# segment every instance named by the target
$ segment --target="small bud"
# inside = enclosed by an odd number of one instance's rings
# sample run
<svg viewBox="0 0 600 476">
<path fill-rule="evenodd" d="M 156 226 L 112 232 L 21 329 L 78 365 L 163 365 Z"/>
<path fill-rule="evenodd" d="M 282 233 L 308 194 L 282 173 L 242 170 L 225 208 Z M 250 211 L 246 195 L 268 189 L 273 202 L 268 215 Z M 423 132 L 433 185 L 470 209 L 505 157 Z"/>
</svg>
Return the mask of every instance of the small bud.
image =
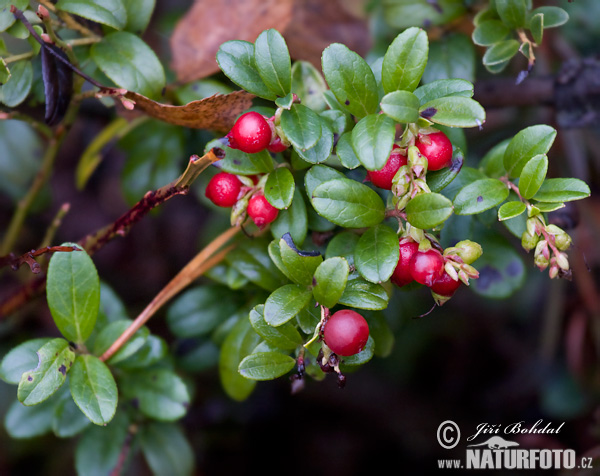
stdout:
<svg viewBox="0 0 600 476">
<path fill-rule="evenodd" d="M 232 226 L 240 226 L 246 217 L 246 211 L 250 197 L 250 194 L 246 194 L 233 205 L 230 218 Z"/>
<path fill-rule="evenodd" d="M 559 267 L 555 264 L 550 267 L 549 274 L 550 279 L 553 279 L 557 277 L 559 273 Z"/>
<path fill-rule="evenodd" d="M 541 253 L 536 255 L 534 259 L 534 263 L 541 271 L 545 270 L 548 267 L 549 263 L 549 259 L 548 259 Z"/>
<path fill-rule="evenodd" d="M 408 229 L 410 237 L 412 237 L 415 242 L 420 243 L 423 239 L 424 241 L 424 234 L 423 230 L 411 226 L 409 230 Z"/>
<path fill-rule="evenodd" d="M 427 171 L 428 163 L 427 158 L 420 153 L 419 149 L 415 146 L 411 146 L 408 150 L 408 165 L 412 170 L 416 177 L 420 177 L 424 175 Z"/>
<path fill-rule="evenodd" d="M 432 291 L 431 292 L 432 296 L 434 299 L 434 300 L 438 306 L 441 306 L 451 299 L 451 297 L 445 296 L 440 295 Z"/>
<path fill-rule="evenodd" d="M 527 231 L 530 235 L 538 235 L 536 229 L 539 222 L 538 221 L 535 217 L 534 217 L 527 219 L 526 223 Z"/>
<path fill-rule="evenodd" d="M 431 191 L 425 180 L 421 179 L 418 179 L 414 181 L 415 186 L 419 188 L 422 191 L 426 193 L 431 193 Z"/>
<path fill-rule="evenodd" d="M 548 261 L 550 257 L 549 254 L 548 244 L 546 240 L 541 240 L 537 243 L 534 254 L 536 258 L 538 256 L 543 256 L 547 262 Z"/>
<path fill-rule="evenodd" d="M 458 276 L 461 282 L 462 282 L 466 285 L 469 286 L 469 278 L 465 271 L 461 270 L 458 272 Z"/>
<path fill-rule="evenodd" d="M 482 255 L 483 251 L 481 245 L 477 243 L 470 240 L 463 240 L 456 244 L 454 248 L 456 248 L 456 254 L 462 259 L 465 264 L 470 264 L 477 260 Z"/>
<path fill-rule="evenodd" d="M 38 5 L 37 15 L 42 21 L 49 18 L 49 12 L 46 7 L 42 5 Z"/>
<path fill-rule="evenodd" d="M 459 279 L 458 274 L 451 261 L 447 261 L 445 264 L 444 268 L 447 274 L 455 281 Z"/>
<path fill-rule="evenodd" d="M 555 244 L 558 249 L 562 251 L 565 251 L 570 248 L 572 241 L 572 240 L 569 234 L 565 233 L 563 233 L 555 235 Z"/>
<path fill-rule="evenodd" d="M 462 265 L 461 266 L 461 270 L 465 272 L 471 279 L 477 279 L 479 276 L 479 272 L 473 267 L 469 265 L 465 264 L 464 264 Z"/>
<path fill-rule="evenodd" d="M 546 232 L 553 235 L 557 235 L 565 233 L 565 231 L 559 227 L 553 224 L 551 224 L 546 227 Z"/>
<path fill-rule="evenodd" d="M 521 243 L 522 247 L 528 252 L 535 248 L 538 242 L 539 242 L 539 238 L 537 235 L 533 234 L 534 235 L 528 234 L 530 233 L 526 231 L 522 233 Z"/>
<path fill-rule="evenodd" d="M 557 264 L 562 270 L 567 271 L 569 270 L 569 263 L 567 254 L 562 252 L 557 255 L 555 255 Z"/>
</svg>

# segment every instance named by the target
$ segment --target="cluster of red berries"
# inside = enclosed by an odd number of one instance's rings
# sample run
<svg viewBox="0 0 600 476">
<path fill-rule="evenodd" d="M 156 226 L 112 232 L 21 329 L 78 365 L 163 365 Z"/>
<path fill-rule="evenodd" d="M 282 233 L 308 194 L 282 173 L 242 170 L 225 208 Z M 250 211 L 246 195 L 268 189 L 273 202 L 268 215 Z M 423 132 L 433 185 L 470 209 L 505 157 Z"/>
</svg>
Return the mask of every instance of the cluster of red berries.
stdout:
<svg viewBox="0 0 600 476">
<path fill-rule="evenodd" d="M 452 144 L 446 135 L 442 131 L 424 135 L 420 135 L 415 144 L 421 154 L 427 158 L 428 168 L 429 171 L 436 171 L 449 166 L 452 161 Z M 391 190 L 393 178 L 401 167 L 407 165 L 407 156 L 401 152 L 401 148 L 395 145 L 384 167 L 380 170 L 367 172 L 369 180 L 376 186 L 383 189 Z"/>
<path fill-rule="evenodd" d="M 455 280 L 449 275 L 445 269 L 445 260 L 443 255 L 437 249 L 431 248 L 425 251 L 419 251 L 419 244 L 409 238 L 400 238 L 399 245 L 400 254 L 398 263 L 390 280 L 398 286 L 401 287 L 415 281 L 421 284 L 428 286 L 432 292 L 444 297 L 450 298 L 460 286 L 461 280 Z"/>
<path fill-rule="evenodd" d="M 232 207 L 241 199 L 248 190 L 243 190 L 244 186 L 240 180 L 236 175 L 225 172 L 219 172 L 210 181 L 206 189 L 205 194 L 215 205 L 222 207 Z M 262 229 L 277 218 L 278 214 L 278 209 L 272 206 L 267 200 L 262 191 L 255 191 L 249 199 L 246 211 L 248 215 L 258 227 Z M 253 181 L 258 183 L 258 178 L 254 176 Z"/>
<path fill-rule="evenodd" d="M 247 153 L 257 153 L 266 149 L 270 152 L 275 153 L 281 152 L 287 148 L 275 131 L 274 118 L 268 118 L 256 112 L 252 111 L 240 116 L 230 131 L 226 136 L 228 139 L 230 148 L 237 149 Z"/>
</svg>

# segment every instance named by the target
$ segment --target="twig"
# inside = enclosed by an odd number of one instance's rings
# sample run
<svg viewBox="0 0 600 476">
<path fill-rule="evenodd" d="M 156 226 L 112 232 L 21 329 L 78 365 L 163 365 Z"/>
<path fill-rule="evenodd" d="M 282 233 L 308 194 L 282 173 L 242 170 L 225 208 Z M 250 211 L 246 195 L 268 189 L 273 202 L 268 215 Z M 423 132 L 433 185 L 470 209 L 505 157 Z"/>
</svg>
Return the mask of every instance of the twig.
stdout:
<svg viewBox="0 0 600 476">
<path fill-rule="evenodd" d="M 137 432 L 137 425 L 130 425 L 122 447 L 116 464 L 114 468 L 110 473 L 110 476 L 120 476 L 122 472 L 125 463 L 130 452 L 134 436 Z"/>
<path fill-rule="evenodd" d="M 52 241 L 57 230 L 60 226 L 65 215 L 69 212 L 70 208 L 70 203 L 64 203 L 60 208 L 56 214 L 53 220 L 48 228 L 42 241 L 40 247 L 44 247 L 49 246 Z"/>
<path fill-rule="evenodd" d="M 40 265 L 35 260 L 35 258 L 47 253 L 79 251 L 78 248 L 71 246 L 57 246 L 51 247 L 47 246 L 36 250 L 32 250 L 18 257 L 17 257 L 12 254 L 0 257 L 0 268 L 7 266 L 9 266 L 16 271 L 22 264 L 28 264 L 31 270 L 34 274 L 38 274 L 41 270 Z"/>
</svg>

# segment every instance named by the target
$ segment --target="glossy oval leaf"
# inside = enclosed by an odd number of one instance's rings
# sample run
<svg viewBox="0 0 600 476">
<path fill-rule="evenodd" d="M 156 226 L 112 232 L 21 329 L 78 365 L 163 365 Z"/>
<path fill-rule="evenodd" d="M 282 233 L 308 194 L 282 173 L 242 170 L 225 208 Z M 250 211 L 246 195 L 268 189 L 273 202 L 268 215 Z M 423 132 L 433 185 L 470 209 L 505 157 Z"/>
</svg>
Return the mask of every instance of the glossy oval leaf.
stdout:
<svg viewBox="0 0 600 476">
<path fill-rule="evenodd" d="M 479 169 L 488 176 L 494 178 L 498 178 L 505 175 L 507 173 L 504 167 L 504 155 L 510 141 L 508 139 L 501 142 L 488 151 L 481 160 L 479 165 Z"/>
<path fill-rule="evenodd" d="M 439 170 L 427 173 L 427 184 L 432 192 L 436 193 L 442 190 L 451 183 L 457 176 L 462 168 L 464 161 L 464 155 L 459 147 L 453 147 L 453 154 L 450 166 Z"/>
<path fill-rule="evenodd" d="M 319 116 L 321 124 L 321 135 L 315 145 L 308 149 L 304 150 L 296 148 L 296 153 L 305 161 L 312 164 L 317 164 L 326 161 L 330 156 L 333 149 L 334 141 L 334 135 L 327 121 Z"/>
<path fill-rule="evenodd" d="M 31 61 L 19 61 L 11 65 L 10 70 L 11 75 L 8 80 L 4 84 L 0 86 L 0 102 L 9 107 L 15 107 L 22 103 L 28 96 L 32 86 L 33 80 L 33 70 Z"/>
<path fill-rule="evenodd" d="M 548 168 L 548 160 L 547 156 L 543 154 L 539 154 L 530 159 L 524 166 L 519 179 L 519 190 L 523 198 L 528 199 L 532 198 L 538 191 L 545 179 Z"/>
<path fill-rule="evenodd" d="M 52 398 L 41 403 L 42 404 L 31 406 L 25 406 L 17 400 L 9 407 L 4 419 L 4 427 L 11 438 L 20 439 L 30 438 L 42 435 L 49 432 L 52 427 L 52 422 L 56 404 L 56 399 Z"/>
<path fill-rule="evenodd" d="M 424 104 L 430 101 L 444 97 L 458 96 L 471 98 L 474 93 L 474 87 L 472 83 L 463 79 L 440 79 L 419 87 L 414 91 L 414 95 L 418 98 L 420 104 Z"/>
<path fill-rule="evenodd" d="M 265 197 L 271 205 L 278 209 L 286 209 L 291 205 L 294 194 L 295 186 L 293 175 L 287 167 L 278 167 L 276 170 L 269 174 L 264 189 Z"/>
<path fill-rule="evenodd" d="M 348 228 L 359 228 L 373 226 L 381 222 L 385 217 L 385 206 L 378 194 L 367 186 L 353 180 L 343 178 L 325 182 L 315 188 L 312 194 L 312 202 L 315 209 L 319 214 L 333 223 Z"/>
<path fill-rule="evenodd" d="M 195 456 L 193 448 L 181 428 L 177 424 L 161 422 L 148 422 L 142 426 L 138 435 L 142 451 L 147 462 L 153 473 L 160 476 L 188 476 L 193 473 Z"/>
<path fill-rule="evenodd" d="M 504 221 L 516 217 L 520 215 L 526 211 L 526 206 L 523 202 L 519 201 L 512 201 L 505 203 L 499 208 L 498 213 L 498 221 Z"/>
<path fill-rule="evenodd" d="M 396 37 L 389 47 L 384 57 L 382 67 L 382 84 L 385 92 L 387 93 L 398 90 L 413 91 L 417 88 L 427 64 L 429 44 L 426 32 L 420 28 L 412 27 L 407 29 Z"/>
<path fill-rule="evenodd" d="M 260 240 L 247 241 L 243 247 L 237 247 L 228 253 L 226 259 L 228 263 L 249 280 L 267 291 L 272 291 L 280 286 L 286 280 L 271 260 L 267 251 L 267 242 Z"/>
<path fill-rule="evenodd" d="M 80 16 L 89 20 L 109 26 L 118 30 L 123 29 L 127 23 L 127 13 L 122 0 L 59 0 L 56 5 L 57 9 Z"/>
<path fill-rule="evenodd" d="M 39 360 L 37 352 L 40 348 L 51 340 L 50 338 L 37 338 L 25 342 L 13 348 L 5 355 L 0 364 L 0 378 L 10 384 L 19 384 L 22 374 L 27 371 L 34 369 L 38 366 Z"/>
<path fill-rule="evenodd" d="M 293 284 L 289 284 L 281 287 L 271 294 L 265 303 L 264 316 L 266 323 L 272 326 L 276 327 L 284 324 L 294 317 L 304 308 L 308 305 L 312 297 L 311 291 L 304 286 Z"/>
<path fill-rule="evenodd" d="M 307 214 L 305 201 L 298 187 L 295 187 L 293 198 L 291 205 L 285 210 L 280 211 L 276 220 L 270 226 L 271 232 L 274 238 L 279 239 L 286 233 L 290 233 L 294 242 L 301 246 L 305 239 L 308 231 Z"/>
<path fill-rule="evenodd" d="M 300 104 L 294 104 L 290 110 L 283 110 L 281 117 L 281 126 L 285 134 L 291 143 L 296 149 L 301 150 L 309 149 L 315 145 L 321 136 L 322 132 L 321 125 L 321 119 L 316 113 L 307 107 Z"/>
<path fill-rule="evenodd" d="M 412 123 L 417 122 L 419 115 L 419 108 L 420 102 L 416 95 L 407 91 L 394 91 L 387 94 L 382 98 L 380 105 L 383 112 L 388 116 L 397 122 L 404 123 Z"/>
<path fill-rule="evenodd" d="M 392 229 L 385 225 L 381 224 L 367 230 L 361 237 L 356 247 L 354 255 L 356 269 L 364 279 L 373 283 L 381 283 L 389 279 L 398 263 L 399 255 L 398 236 Z"/>
<path fill-rule="evenodd" d="M 555 129 L 547 125 L 535 125 L 522 130 L 511 140 L 506 149 L 504 156 L 504 167 L 511 177 L 519 177 L 526 163 L 533 157 L 540 154 L 546 154 L 551 147 L 556 137 L 557 133 Z"/>
<path fill-rule="evenodd" d="M 483 212 L 503 202 L 509 196 L 509 190 L 505 184 L 498 179 L 486 178 L 474 182 L 462 188 L 454 199 L 454 210 L 457 215 L 470 215 Z"/>
<path fill-rule="evenodd" d="M 278 352 L 257 352 L 249 355 L 242 360 L 239 366 L 239 373 L 244 377 L 248 379 L 261 381 L 274 379 L 286 374 L 295 366 L 296 362 L 292 357 Z"/>
<path fill-rule="evenodd" d="M 312 284 L 314 272 L 324 259 L 319 252 L 305 251 L 298 249 L 290 234 L 285 233 L 279 242 L 279 251 L 282 261 L 292 280 L 301 285 L 308 286 Z"/>
<path fill-rule="evenodd" d="M 340 256 L 327 259 L 321 263 L 315 272 L 314 277 L 315 282 L 313 288 L 313 294 L 314 298 L 319 304 L 329 308 L 334 307 L 341 297 L 346 286 L 349 273 L 349 265 L 346 259 Z"/>
<path fill-rule="evenodd" d="M 588 185 L 581 180 L 573 178 L 555 178 L 545 180 L 540 188 L 533 198 L 541 202 L 549 202 L 553 203 L 558 202 L 564 202 L 582 199 L 590 196 L 590 189 Z"/>
<path fill-rule="evenodd" d="M 76 359 L 70 374 L 70 388 L 73 399 L 79 408 L 94 424 L 103 426 L 112 420 L 117 408 L 118 394 L 116 383 L 108 367 L 96 357 L 91 355 L 79 355 Z"/>
<path fill-rule="evenodd" d="M 496 43 L 487 49 L 487 50 L 483 57 L 483 64 L 486 66 L 492 66 L 505 63 L 518 53 L 520 44 L 517 40 L 511 39 Z"/>
<path fill-rule="evenodd" d="M 52 422 L 52 429 L 55 435 L 61 438 L 68 438 L 77 435 L 90 425 L 90 421 L 80 410 L 75 403 L 69 391 L 65 392 L 56 406 Z"/>
<path fill-rule="evenodd" d="M 471 82 L 475 82 L 475 73 L 476 57 L 475 48 L 470 38 L 463 34 L 450 34 L 437 41 L 432 41 L 430 45 L 428 63 L 423 75 L 423 80 L 426 84 L 439 79 L 453 79 L 458 78 L 467 80 Z"/>
<path fill-rule="evenodd" d="M 339 301 L 340 304 L 358 309 L 375 310 L 386 309 L 389 299 L 389 297 L 382 285 L 369 282 L 359 278 L 348 282 L 344 291 Z"/>
<path fill-rule="evenodd" d="M 529 23 L 530 30 L 532 35 L 533 39 L 538 45 L 542 43 L 543 38 L 544 22 L 544 15 L 540 13 L 532 16 Z"/>
<path fill-rule="evenodd" d="M 544 28 L 554 28 L 562 25 L 566 23 L 569 19 L 569 14 L 563 9 L 559 7 L 551 6 L 542 6 L 531 11 L 529 16 L 533 17 L 539 14 L 543 14 L 543 24 Z"/>
<path fill-rule="evenodd" d="M 249 319 L 252 326 L 256 333 L 262 337 L 266 342 L 280 349 L 291 351 L 302 345 L 303 341 L 302 337 L 294 325 L 288 322 L 275 328 L 266 322 L 264 318 L 264 305 L 258 305 L 251 310 L 249 314 Z"/>
<path fill-rule="evenodd" d="M 418 195 L 408 203 L 406 207 L 407 219 L 412 226 L 422 229 L 428 229 L 439 225 L 445 221 L 453 212 L 453 206 L 451 201 L 447 198 L 437 193 L 424 193 Z"/>
<path fill-rule="evenodd" d="M 280 33 L 274 29 L 270 29 L 262 32 L 257 38 L 254 45 L 254 53 L 256 68 L 261 78 L 270 90 L 280 97 L 286 96 L 291 90 L 291 62 L 289 52 L 285 41 Z"/>
<path fill-rule="evenodd" d="M 463 128 L 474 127 L 481 127 L 485 120 L 486 115 L 482 106 L 476 101 L 470 98 L 454 96 L 455 97 L 445 97 L 432 100 L 421 106 L 420 111 L 420 115 L 433 122 L 452 127 L 459 127 Z"/>
<path fill-rule="evenodd" d="M 335 152 L 342 165 L 346 168 L 351 170 L 356 168 L 361 165 L 361 164 L 352 146 L 352 132 L 350 131 L 344 133 L 339 139 L 337 143 Z"/>
<path fill-rule="evenodd" d="M 495 6 L 499 16 L 505 25 L 510 29 L 519 28 L 525 26 L 527 8 L 525 0 L 495 0 Z"/>
<path fill-rule="evenodd" d="M 380 114 L 374 114 L 363 118 L 359 122 L 352 131 L 352 146 L 355 153 L 361 164 L 368 170 L 381 170 L 385 165 L 392 149 L 395 138 L 395 123 L 390 117 Z"/>
<path fill-rule="evenodd" d="M 314 190 L 321 184 L 328 181 L 340 178 L 346 178 L 343 174 L 334 168 L 323 165 L 318 165 L 310 168 L 306 174 L 304 180 L 306 192 L 308 197 L 312 202 L 312 195 Z"/>
<path fill-rule="evenodd" d="M 472 39 L 474 43 L 480 46 L 490 46 L 505 39 L 508 34 L 509 34 L 510 30 L 502 21 L 491 19 L 479 23 L 472 34 Z"/>
</svg>

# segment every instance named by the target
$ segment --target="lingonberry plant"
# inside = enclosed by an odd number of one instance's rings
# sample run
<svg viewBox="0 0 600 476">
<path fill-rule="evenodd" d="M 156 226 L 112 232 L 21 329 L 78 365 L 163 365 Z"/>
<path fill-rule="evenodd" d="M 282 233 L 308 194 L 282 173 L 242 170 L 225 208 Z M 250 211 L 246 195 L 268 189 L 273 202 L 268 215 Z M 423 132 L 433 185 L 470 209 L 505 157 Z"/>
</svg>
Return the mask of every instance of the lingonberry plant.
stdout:
<svg viewBox="0 0 600 476">
<path fill-rule="evenodd" d="M 132 2 L 113 1 L 123 8 L 110 12 L 91 1 L 42 2 L 33 26 L 29 2 L 15 1 L 14 7 L 0 11 L 0 24 L 7 34 L 31 42 L 31 52 L 4 56 L 0 66 L 0 99 L 6 107 L 0 131 L 5 137 L 25 127 L 27 136 L 49 140 L 40 171 L 18 205 L 0 244 L 1 264 L 41 271 L 34 258 L 53 252 L 45 276 L 26 283 L 24 290 L 0 304 L 0 313 L 9 315 L 45 288 L 48 307 L 61 337 L 26 340 L 6 354 L 0 367 L 0 378 L 18 387 L 4 425 L 14 438 L 38 436 L 52 430 L 59 437 L 80 436 L 74 462 L 82 475 L 93 460 L 104 473 L 122 470 L 129 450 L 141 449 L 156 474 L 190 474 L 191 450 L 177 421 L 186 415 L 192 400 L 193 385 L 185 373 L 217 366 L 224 391 L 234 400 L 246 400 L 258 382 L 291 375 L 294 392 L 334 371 L 343 387 L 347 372 L 391 352 L 393 334 L 383 312 L 396 292 L 408 300 L 416 287 L 430 288 L 432 304 L 439 308 L 457 293 L 473 291 L 491 298 L 505 298 L 522 286 L 527 268 L 515 247 L 534 252 L 531 262 L 551 278 L 570 277 L 570 235 L 550 220 L 548 214 L 590 194 L 589 186 L 575 178 L 547 178 L 549 153 L 558 132 L 549 125 L 532 125 L 503 138 L 483 157 L 465 163 L 465 128 L 473 128 L 473 140 L 486 123 L 486 112 L 474 97 L 474 82 L 448 74 L 426 75 L 428 62 L 440 71 L 439 40 L 431 49 L 427 32 L 400 15 L 390 15 L 397 23 L 391 43 L 378 44 L 368 61 L 341 43 L 333 43 L 322 51 L 321 72 L 309 62 L 292 62 L 284 36 L 274 29 L 266 29 L 253 41 L 224 41 L 215 56 L 223 75 L 243 90 L 178 105 L 156 103 L 166 83 L 163 67 L 153 52 L 135 33 L 146 27 L 151 11 L 140 13 Z M 11 254 L 21 240 L 24 221 L 48 178 L 62 141 L 74 122 L 83 99 L 94 97 L 115 103 L 122 115 L 104 129 L 82 155 L 76 171 L 77 186 L 84 188 L 99 165 L 103 147 L 116 137 L 130 157 L 124 171 L 125 196 L 136 204 L 113 223 L 74 242 L 49 248 L 65 208 L 58 214 L 39 250 L 17 257 Z M 200 175 L 198 194 L 220 207 L 230 208 L 229 225 L 157 294 L 133 322 L 118 297 L 99 277 L 91 256 L 115 237 L 124 236 L 149 211 L 175 195 L 186 194 Z M 565 11 L 549 6 L 533 9 L 527 0 L 497 0 L 483 5 L 474 17 L 473 41 L 488 48 L 482 60 L 490 72 L 500 72 L 519 50 L 527 57 L 530 71 L 544 29 L 565 23 Z M 202 274 L 214 281 L 183 292 L 165 312 L 170 337 L 154 335 L 144 324 L 167 303 Z M 183 143 L 189 127 L 215 132 L 202 137 L 203 155 L 193 155 L 182 171 L 175 158 L 201 142 Z M 45 104 L 45 123 L 27 109 L 13 109 L 26 101 Z M 466 10 L 449 8 L 448 16 L 431 16 L 427 24 L 445 24 Z M 187 97 L 185 88 L 171 85 L 168 98 Z M 101 24 L 103 28 L 90 29 L 73 14 Z M 177 180 L 156 182 L 165 170 Z"/>
</svg>

